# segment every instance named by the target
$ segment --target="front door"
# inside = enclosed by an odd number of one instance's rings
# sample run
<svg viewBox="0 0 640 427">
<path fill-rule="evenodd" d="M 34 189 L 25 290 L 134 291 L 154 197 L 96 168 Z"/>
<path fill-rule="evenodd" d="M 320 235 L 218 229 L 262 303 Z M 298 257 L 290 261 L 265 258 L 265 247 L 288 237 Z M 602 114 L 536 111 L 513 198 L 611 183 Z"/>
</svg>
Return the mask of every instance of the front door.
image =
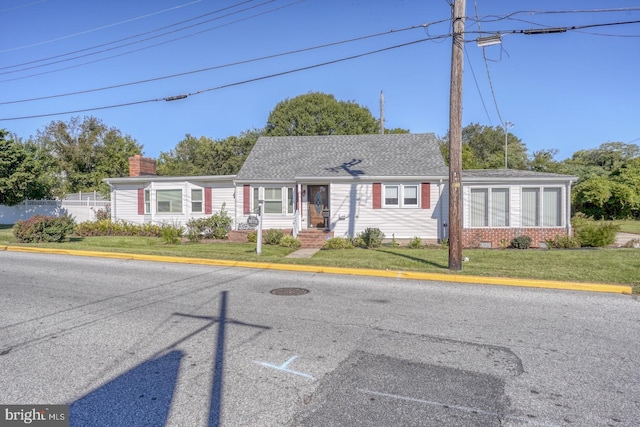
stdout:
<svg viewBox="0 0 640 427">
<path fill-rule="evenodd" d="M 324 223 L 323 210 L 329 208 L 328 191 L 328 185 L 309 185 L 308 188 L 309 224 L 309 228 L 324 228 Z"/>
</svg>

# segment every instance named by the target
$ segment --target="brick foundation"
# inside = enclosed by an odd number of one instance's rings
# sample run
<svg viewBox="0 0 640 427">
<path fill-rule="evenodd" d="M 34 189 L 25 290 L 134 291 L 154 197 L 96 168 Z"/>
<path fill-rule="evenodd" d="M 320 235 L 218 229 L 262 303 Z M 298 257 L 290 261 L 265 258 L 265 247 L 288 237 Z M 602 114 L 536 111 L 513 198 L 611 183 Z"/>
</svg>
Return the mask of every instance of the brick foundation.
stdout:
<svg viewBox="0 0 640 427">
<path fill-rule="evenodd" d="M 508 246 L 513 238 L 520 236 L 529 236 L 532 240 L 531 247 L 539 247 L 541 243 L 548 239 L 553 239 L 557 236 L 566 236 L 567 232 L 566 228 L 495 228 L 491 229 L 487 228 L 479 229 L 462 229 L 462 245 L 466 248 L 473 248 L 486 247 L 489 243 L 491 248 L 501 248 L 504 240 Z"/>
</svg>

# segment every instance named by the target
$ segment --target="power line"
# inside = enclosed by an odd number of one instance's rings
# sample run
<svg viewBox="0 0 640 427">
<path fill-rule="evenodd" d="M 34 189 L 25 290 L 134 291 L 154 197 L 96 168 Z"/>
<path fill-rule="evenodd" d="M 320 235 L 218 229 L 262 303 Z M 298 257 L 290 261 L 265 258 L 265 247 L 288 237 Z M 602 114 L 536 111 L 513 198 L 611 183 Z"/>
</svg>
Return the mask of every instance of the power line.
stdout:
<svg viewBox="0 0 640 427">
<path fill-rule="evenodd" d="M 498 104 L 496 95 L 494 89 L 490 71 L 487 58 L 486 53 L 485 47 L 481 47 L 482 51 L 482 54 L 484 62 L 490 89 L 497 115 L 498 115 L 498 119 L 501 125 L 504 125 Z M 474 0 L 474 6 L 477 17 L 478 15 L 477 0 Z M 480 21 L 478 20 L 477 25 L 478 25 L 478 29 L 480 32 Z M 484 100 L 483 103 L 484 106 Z"/>
<path fill-rule="evenodd" d="M 620 21 L 605 23 L 591 24 L 557 27 L 550 27 L 544 26 L 541 28 L 512 30 L 474 31 L 467 31 L 466 34 L 486 34 L 505 35 L 518 34 L 533 35 L 555 33 L 572 31 L 576 31 L 589 28 L 605 27 L 636 24 L 640 24 L 640 20 L 634 20 L 630 21 Z M 468 40 L 465 42 L 476 42 L 476 40 Z"/>
<path fill-rule="evenodd" d="M 470 68 L 473 78 L 479 96 L 484 110 L 488 120 L 489 120 L 489 123 L 492 123 L 491 119 L 489 114 L 483 97 L 474 71 L 472 65 L 471 61 L 469 60 L 469 56 L 466 51 L 466 46 L 465 48 L 465 56 L 467 60 L 467 62 Z"/>
<path fill-rule="evenodd" d="M 481 19 L 476 16 L 476 20 L 480 20 L 482 22 L 495 22 L 503 20 L 515 20 L 520 21 L 520 19 L 514 19 L 513 16 L 525 14 L 532 15 L 557 14 L 568 14 L 591 13 L 614 13 L 627 12 L 640 11 L 640 7 L 626 7 L 622 8 L 594 9 L 558 10 L 547 11 L 527 10 L 516 11 L 505 15 L 489 15 L 485 16 Z M 467 19 L 473 20 L 471 17 Z M 526 20 L 521 22 L 527 22 Z"/>
<path fill-rule="evenodd" d="M 0 83 L 14 81 L 38 76 L 75 68 L 82 66 L 107 60 L 131 54 L 187 38 L 200 34 L 227 26 L 263 15 L 277 11 L 281 9 L 289 7 L 304 1 L 306 0 L 297 0 L 295 2 L 262 12 L 246 17 L 197 32 L 186 35 L 176 38 L 157 43 L 140 48 L 90 61 L 65 67 L 24 76 L 1 80 Z"/>
<path fill-rule="evenodd" d="M 0 105 L 4 105 L 29 102 L 76 95 L 107 90 L 162 80 L 219 69 L 270 59 L 311 51 L 367 39 L 393 34 L 424 27 L 432 24 L 422 24 L 422 25 L 407 27 L 369 35 L 339 41 L 275 54 L 210 67 L 179 73 L 142 80 L 103 87 L 39 97 L 26 99 L 0 102 Z"/>
<path fill-rule="evenodd" d="M 131 22 L 153 16 L 188 6 L 199 2 L 203 0 L 195 0 L 188 3 L 180 5 L 170 8 L 144 15 L 118 22 L 102 26 L 76 33 L 37 43 L 1 50 L 0 53 L 4 53 L 43 45 L 91 33 L 97 31 L 109 28 Z"/>
<path fill-rule="evenodd" d="M 33 2 L 12 7 L 6 9 L 0 10 L 0 13 L 4 13 L 9 12 L 34 5 L 42 3 L 47 1 L 49 0 L 39 0 Z"/>
<path fill-rule="evenodd" d="M 0 72 L 0 75 L 12 74 L 19 72 L 43 67 L 95 55 L 106 52 L 141 43 L 147 41 L 159 38 L 166 35 L 186 30 L 212 21 L 217 20 L 271 3 L 277 0 L 267 0 L 265 2 L 243 9 L 184 27 L 139 40 L 89 53 L 87 53 L 73 57 L 50 62 L 45 64 L 42 64 L 11 71 Z M 68 53 L 45 59 L 22 64 L 4 67 L 0 69 L 14 68 L 18 66 L 31 64 L 44 61 L 45 60 L 59 58 L 73 53 Z M 164 44 L 171 41 L 175 41 L 211 30 L 209 29 L 167 41 L 159 44 Z M 97 47 L 105 46 L 133 38 L 140 37 L 138 35 L 103 44 Z M 211 13 L 217 13 L 238 5 L 234 5 Z M 74 53 L 93 49 L 96 47 L 92 47 L 73 52 Z M 153 30 L 144 34 L 148 34 L 159 30 Z M 152 45 L 145 48 L 155 47 L 157 45 Z M 246 3 L 254 0 L 250 0 L 238 4 Z M 293 4 L 301 2 L 305 0 L 299 0 Z M 243 19 L 233 22 L 233 23 L 242 21 Z M 177 24 L 172 24 L 164 29 Z M 215 29 L 220 28 L 221 26 L 212 28 Z M 135 51 L 143 50 L 142 48 Z M 259 16 L 259 14 L 251 17 Z M 279 8 L 271 10 L 278 10 Z"/>
<path fill-rule="evenodd" d="M 451 37 L 450 33 L 445 35 L 428 38 L 424 38 L 396 45 L 345 57 L 312 65 L 288 70 L 281 72 L 258 77 L 241 81 L 204 89 L 189 93 L 167 97 L 143 100 L 98 107 L 80 109 L 68 111 L 16 117 L 6 118 L 0 118 L 0 121 L 9 121 L 38 118 L 95 111 L 162 101 L 171 101 L 197 95 L 208 92 L 255 82 L 303 71 L 347 61 L 408 46 L 435 39 L 446 38 Z"/>
</svg>

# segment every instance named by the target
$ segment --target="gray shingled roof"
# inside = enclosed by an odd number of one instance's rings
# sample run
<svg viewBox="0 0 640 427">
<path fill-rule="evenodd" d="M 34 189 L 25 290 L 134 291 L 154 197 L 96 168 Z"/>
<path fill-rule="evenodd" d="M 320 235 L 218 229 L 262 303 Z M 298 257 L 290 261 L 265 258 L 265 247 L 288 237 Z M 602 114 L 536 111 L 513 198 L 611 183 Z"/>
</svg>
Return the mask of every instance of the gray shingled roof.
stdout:
<svg viewBox="0 0 640 427">
<path fill-rule="evenodd" d="M 260 137 L 237 176 L 237 180 L 291 180 L 301 177 L 347 177 L 351 176 L 370 177 L 448 176 L 448 169 L 443 160 L 435 134 L 343 135 L 317 136 Z"/>
<path fill-rule="evenodd" d="M 462 176 L 463 182 L 466 178 L 470 179 L 479 178 L 486 178 L 507 179 L 511 178 L 515 179 L 520 178 L 552 179 L 553 178 L 571 180 L 577 180 L 577 177 L 569 175 L 553 173 L 547 173 L 524 170 L 504 169 L 481 169 L 477 170 L 462 170 Z"/>
</svg>

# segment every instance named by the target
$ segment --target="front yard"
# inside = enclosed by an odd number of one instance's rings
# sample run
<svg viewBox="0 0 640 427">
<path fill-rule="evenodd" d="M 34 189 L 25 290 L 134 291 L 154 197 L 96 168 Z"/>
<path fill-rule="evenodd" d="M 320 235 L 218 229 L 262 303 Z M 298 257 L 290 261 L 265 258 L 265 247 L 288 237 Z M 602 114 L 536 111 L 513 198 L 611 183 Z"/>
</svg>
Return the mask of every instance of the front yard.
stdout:
<svg viewBox="0 0 640 427">
<path fill-rule="evenodd" d="M 402 247 L 383 246 L 377 249 L 359 249 L 321 250 L 311 258 L 301 259 L 285 258 L 293 249 L 263 244 L 261 257 L 256 255 L 254 243 L 192 243 L 168 245 L 161 238 L 147 237 L 73 237 L 70 241 L 61 243 L 31 244 L 25 246 L 78 250 L 83 250 L 231 260 L 316 265 L 342 267 L 416 271 L 448 274 L 448 249 L 444 247 L 421 249 L 410 249 Z M 470 259 L 463 263 L 463 271 L 456 274 L 521 278 L 632 285 L 636 294 L 640 293 L 640 250 L 622 248 L 554 249 L 550 250 L 534 249 L 465 249 L 462 256 Z M 16 245 L 10 226 L 0 226 L 0 246 Z"/>
</svg>

